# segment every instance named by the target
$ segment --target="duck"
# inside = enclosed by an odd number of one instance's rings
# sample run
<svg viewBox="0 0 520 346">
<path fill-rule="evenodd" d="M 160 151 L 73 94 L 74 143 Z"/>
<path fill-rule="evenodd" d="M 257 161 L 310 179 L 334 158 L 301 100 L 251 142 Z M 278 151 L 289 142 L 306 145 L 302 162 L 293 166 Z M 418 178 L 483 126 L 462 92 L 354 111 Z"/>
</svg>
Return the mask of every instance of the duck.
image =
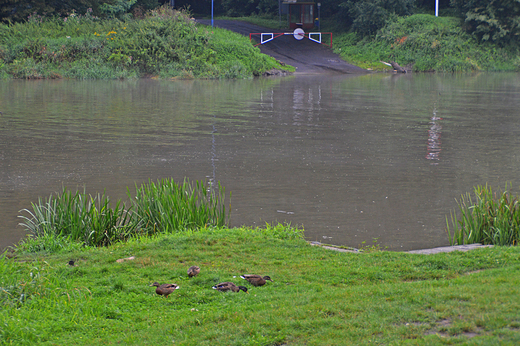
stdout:
<svg viewBox="0 0 520 346">
<path fill-rule="evenodd" d="M 191 266 L 187 271 L 189 277 L 193 277 L 199 274 L 200 272 L 200 267 L 196 266 Z"/>
<path fill-rule="evenodd" d="M 158 295 L 162 295 L 166 297 L 167 298 L 169 294 L 170 294 L 175 291 L 175 290 L 180 288 L 181 287 L 175 284 L 164 284 L 160 285 L 158 282 L 155 282 L 149 286 L 156 286 L 156 292 Z"/>
<path fill-rule="evenodd" d="M 248 281 L 248 282 L 254 286 L 261 286 L 265 285 L 266 281 L 268 280 L 272 282 L 274 281 L 268 276 L 265 276 L 263 277 L 259 275 L 241 275 L 240 277 Z"/>
<path fill-rule="evenodd" d="M 231 282 L 223 282 L 211 287 L 214 289 L 222 292 L 229 291 L 238 292 L 241 290 L 248 294 L 249 294 L 248 290 L 246 287 L 242 286 L 238 286 Z"/>
</svg>

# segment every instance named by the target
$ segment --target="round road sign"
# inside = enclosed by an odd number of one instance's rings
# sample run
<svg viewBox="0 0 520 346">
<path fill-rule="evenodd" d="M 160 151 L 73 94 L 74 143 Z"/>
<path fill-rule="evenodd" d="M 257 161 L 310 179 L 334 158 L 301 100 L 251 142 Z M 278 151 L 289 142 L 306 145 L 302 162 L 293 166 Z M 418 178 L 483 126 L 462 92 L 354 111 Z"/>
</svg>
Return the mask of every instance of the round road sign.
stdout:
<svg viewBox="0 0 520 346">
<path fill-rule="evenodd" d="M 302 40 L 304 37 L 304 30 L 300 28 L 296 28 L 293 33 L 295 39 L 300 40 Z"/>
</svg>

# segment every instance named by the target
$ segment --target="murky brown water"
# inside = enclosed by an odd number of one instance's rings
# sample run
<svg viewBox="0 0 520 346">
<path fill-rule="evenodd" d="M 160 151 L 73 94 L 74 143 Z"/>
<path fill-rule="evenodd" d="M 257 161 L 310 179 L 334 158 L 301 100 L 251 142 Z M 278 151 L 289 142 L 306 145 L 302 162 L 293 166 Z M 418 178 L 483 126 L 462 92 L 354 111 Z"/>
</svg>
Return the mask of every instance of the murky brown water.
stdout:
<svg viewBox="0 0 520 346">
<path fill-rule="evenodd" d="M 86 188 L 90 193 L 106 191 L 113 199 L 126 197 L 126 187 L 162 177 L 219 180 L 232 194 L 232 225 L 262 225 L 266 222 L 285 221 L 305 226 L 307 239 L 358 247 L 363 240 L 370 244 L 375 237 L 379 244 L 395 251 L 446 245 L 445 218 L 456 206 L 455 199 L 475 185 L 487 183 L 494 187 L 503 187 L 507 181 L 519 186 L 520 150 L 520 79 L 518 74 L 439 75 L 430 74 L 400 75 L 373 75 L 332 77 L 307 76 L 241 81 L 0 81 L 0 220 L 0 248 L 12 244 L 23 236 L 23 231 L 18 225 L 18 211 L 64 186 Z"/>
</svg>

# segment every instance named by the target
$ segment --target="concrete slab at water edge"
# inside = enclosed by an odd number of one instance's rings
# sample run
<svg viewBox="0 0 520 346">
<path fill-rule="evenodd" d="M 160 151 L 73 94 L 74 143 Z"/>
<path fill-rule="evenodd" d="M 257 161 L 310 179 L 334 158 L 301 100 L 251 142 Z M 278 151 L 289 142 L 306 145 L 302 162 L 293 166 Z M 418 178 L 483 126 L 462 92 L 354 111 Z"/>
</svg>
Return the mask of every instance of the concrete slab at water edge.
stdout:
<svg viewBox="0 0 520 346">
<path fill-rule="evenodd" d="M 440 247 L 429 249 L 415 250 L 409 251 L 406 253 L 417 254 L 428 254 L 445 253 L 455 251 L 462 251 L 464 252 L 469 251 L 475 249 L 482 248 L 493 247 L 493 245 L 483 245 L 479 243 L 475 243 L 477 244 L 471 244 L 452 246 Z"/>
<path fill-rule="evenodd" d="M 493 247 L 493 245 L 484 245 L 477 243 L 475 244 L 471 244 L 452 246 L 440 247 L 428 249 L 424 249 L 407 251 L 404 253 L 417 254 L 430 254 L 445 253 L 455 251 L 461 251 L 465 252 L 470 250 L 482 248 Z M 316 241 L 313 241 L 308 243 L 313 246 L 319 246 L 326 249 L 335 251 L 344 252 L 358 253 L 362 253 L 362 251 L 358 249 L 352 248 L 337 247 L 332 245 L 326 245 Z"/>
</svg>

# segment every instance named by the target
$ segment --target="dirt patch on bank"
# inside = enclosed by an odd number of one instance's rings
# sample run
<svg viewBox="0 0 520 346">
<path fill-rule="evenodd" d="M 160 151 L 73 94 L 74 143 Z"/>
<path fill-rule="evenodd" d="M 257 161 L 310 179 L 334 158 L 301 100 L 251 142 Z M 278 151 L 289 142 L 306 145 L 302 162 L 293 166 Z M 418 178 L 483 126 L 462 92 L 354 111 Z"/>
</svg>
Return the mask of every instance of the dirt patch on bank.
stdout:
<svg viewBox="0 0 520 346">
<path fill-rule="evenodd" d="M 263 54 L 272 56 L 281 62 L 296 67 L 296 73 L 305 73 L 309 74 L 314 73 L 327 73 L 358 74 L 367 73 L 368 71 L 354 65 L 349 64 L 342 60 L 339 55 L 333 53 L 331 48 L 323 44 L 316 43 L 306 38 L 297 41 L 292 35 L 284 35 L 262 45 L 258 46 Z M 250 33 L 268 33 L 293 32 L 289 30 L 271 29 L 240 21 L 222 20 L 214 20 L 214 26 L 236 32 L 248 37 Z M 211 25 L 211 20 L 197 20 L 197 22 L 206 25 Z M 326 37 L 322 34 L 322 40 Z"/>
</svg>

